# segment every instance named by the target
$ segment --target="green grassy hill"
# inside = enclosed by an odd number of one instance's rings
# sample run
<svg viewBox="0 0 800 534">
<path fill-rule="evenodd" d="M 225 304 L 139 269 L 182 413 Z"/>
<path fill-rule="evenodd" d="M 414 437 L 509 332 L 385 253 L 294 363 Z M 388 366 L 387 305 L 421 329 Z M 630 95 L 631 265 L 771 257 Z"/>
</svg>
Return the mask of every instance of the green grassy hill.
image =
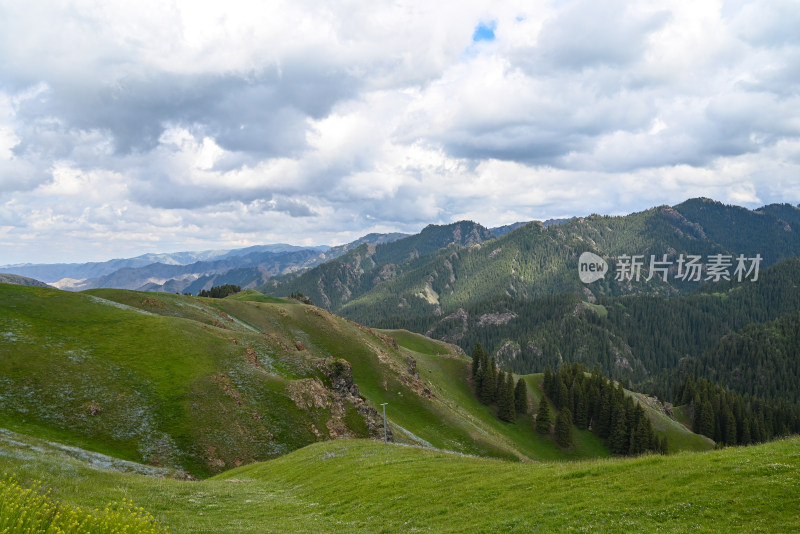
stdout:
<svg viewBox="0 0 800 534">
<path fill-rule="evenodd" d="M 800 482 L 800 438 L 791 438 L 763 445 L 677 455 L 537 464 L 484 459 L 363 440 L 344 440 L 314 444 L 277 459 L 242 467 L 201 482 L 189 482 L 109 469 L 98 454 L 77 459 L 57 446 L 27 437 L 0 432 L 0 471 L 13 472 L 23 485 L 39 479 L 51 490 L 51 498 L 89 510 L 101 510 L 110 502 L 126 499 L 148 511 L 173 533 L 328 532 L 548 532 L 568 530 L 614 532 L 790 532 L 800 530 L 800 497 L 794 489 Z"/>
<path fill-rule="evenodd" d="M 0 380 L 0 427 L 146 464 L 181 469 L 199 478 L 242 465 L 279 456 L 315 442 L 336 438 L 383 437 L 382 419 L 376 409 L 385 402 L 393 440 L 473 455 L 522 460 L 555 460 L 607 456 L 607 449 L 592 433 L 576 431 L 576 446 L 566 451 L 534 432 L 531 415 L 519 416 L 515 424 L 499 421 L 493 408 L 479 403 L 472 392 L 468 376 L 471 361 L 456 347 L 405 331 L 374 331 L 310 306 L 249 291 L 221 300 L 107 289 L 76 294 L 53 289 L 0 285 Z M 538 401 L 540 376 L 529 376 L 529 398 Z"/>
</svg>

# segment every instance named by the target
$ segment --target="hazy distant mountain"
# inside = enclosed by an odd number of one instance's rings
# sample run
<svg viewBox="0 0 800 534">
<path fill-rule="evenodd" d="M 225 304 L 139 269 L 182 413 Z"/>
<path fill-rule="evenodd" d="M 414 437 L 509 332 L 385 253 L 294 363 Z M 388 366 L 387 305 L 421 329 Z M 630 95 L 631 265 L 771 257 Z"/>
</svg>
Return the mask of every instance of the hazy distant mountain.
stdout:
<svg viewBox="0 0 800 534">
<path fill-rule="evenodd" d="M 1 271 L 31 277 L 51 283 L 66 279 L 82 280 L 103 277 L 121 269 L 145 267 L 157 263 L 167 265 L 186 265 L 198 262 L 223 259 L 245 255 L 255 252 L 288 252 L 311 249 L 323 252 L 330 247 L 325 246 L 317 247 L 301 247 L 283 244 L 263 245 L 232 250 L 189 251 L 170 253 L 150 253 L 127 259 L 115 259 L 103 262 L 45 264 L 21 264 L 0 266 Z"/>
<path fill-rule="evenodd" d="M 215 286 L 229 284 L 238 285 L 244 289 L 256 288 L 265 284 L 270 280 L 281 274 L 296 273 L 302 272 L 326 261 L 332 260 L 363 244 L 373 245 L 392 242 L 408 235 L 399 233 L 387 234 L 371 233 L 351 243 L 325 249 L 302 263 L 292 262 L 290 258 L 276 257 L 271 261 L 259 261 L 257 265 L 251 266 L 245 266 L 223 271 L 209 271 L 193 280 L 186 278 L 180 280 L 174 279 L 161 285 L 153 284 L 144 285 L 138 289 L 146 291 L 161 291 L 197 294 L 202 290 L 207 290 Z M 321 250 L 323 246 L 316 249 Z"/>
<path fill-rule="evenodd" d="M 40 281 L 27 277 L 16 275 L 14 274 L 0 273 L 0 283 L 12 284 L 25 286 L 48 287 L 48 285 Z"/>
<path fill-rule="evenodd" d="M 340 256 L 353 249 L 363 244 L 372 244 L 376 245 L 390 243 L 409 236 L 411 234 L 397 233 L 390 233 L 384 234 L 374 233 L 370 233 L 350 243 L 330 248 L 325 255 L 328 259 L 333 259 Z"/>
<path fill-rule="evenodd" d="M 184 276 L 180 278 L 174 278 L 162 283 L 150 282 L 137 288 L 146 291 L 161 291 L 197 294 L 202 290 L 207 290 L 214 286 L 229 284 L 238 285 L 245 289 L 255 288 L 263 285 L 276 276 L 302 272 L 322 263 L 338 257 L 361 244 L 374 244 L 391 242 L 406 235 L 398 233 L 392 234 L 371 233 L 351 243 L 334 247 L 313 247 L 309 249 L 296 248 L 283 254 L 275 254 L 269 257 L 256 254 L 243 255 L 236 259 L 235 267 L 222 269 L 218 268 L 202 270 L 203 265 L 198 265 L 195 272 L 203 272 L 197 276 Z"/>
<path fill-rule="evenodd" d="M 1 267 L 5 271 L 22 276 L 34 276 L 62 289 L 79 290 L 102 287 L 154 291 L 180 292 L 189 291 L 195 293 L 201 289 L 208 289 L 219 280 L 234 280 L 243 287 L 255 287 L 275 276 L 307 269 L 329 259 L 337 257 L 358 244 L 388 242 L 406 234 L 369 234 L 352 243 L 331 248 L 325 245 L 305 247 L 286 244 L 261 245 L 229 250 L 192 251 L 143 255 L 133 258 L 76 264 L 24 264 Z M 236 270 L 236 273 L 226 277 L 225 273 Z"/>
<path fill-rule="evenodd" d="M 517 222 L 507 225 L 491 228 L 489 229 L 497 238 L 527 224 L 531 221 L 527 221 L 525 222 Z"/>
<path fill-rule="evenodd" d="M 199 278 L 205 276 L 222 274 L 232 270 L 248 267 L 257 267 L 268 277 L 275 276 L 307 268 L 317 264 L 320 252 L 309 249 L 299 249 L 294 251 L 280 252 L 253 252 L 242 255 L 227 254 L 217 259 L 197 262 L 187 265 L 171 265 L 157 263 L 135 268 L 122 268 L 102 277 L 95 278 L 72 284 L 71 289 L 109 288 L 155 290 L 163 290 L 158 287 L 171 282 L 170 288 L 179 288 L 190 284 Z M 175 290 L 183 293 L 183 288 Z"/>
<path fill-rule="evenodd" d="M 573 219 L 574 218 L 557 218 L 555 219 L 548 219 L 544 221 L 541 222 L 544 227 L 548 227 L 557 225 L 565 223 Z"/>
</svg>

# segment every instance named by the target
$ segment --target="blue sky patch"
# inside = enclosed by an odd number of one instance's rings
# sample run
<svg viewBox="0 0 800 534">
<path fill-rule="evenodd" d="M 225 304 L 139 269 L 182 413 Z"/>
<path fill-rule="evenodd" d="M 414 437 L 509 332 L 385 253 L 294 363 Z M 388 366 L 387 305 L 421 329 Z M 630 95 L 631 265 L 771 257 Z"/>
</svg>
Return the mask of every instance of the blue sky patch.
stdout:
<svg viewBox="0 0 800 534">
<path fill-rule="evenodd" d="M 487 23 L 481 22 L 476 28 L 472 38 L 473 42 L 488 41 L 493 41 L 495 38 L 495 32 L 497 25 L 497 21 L 491 21 Z"/>
</svg>

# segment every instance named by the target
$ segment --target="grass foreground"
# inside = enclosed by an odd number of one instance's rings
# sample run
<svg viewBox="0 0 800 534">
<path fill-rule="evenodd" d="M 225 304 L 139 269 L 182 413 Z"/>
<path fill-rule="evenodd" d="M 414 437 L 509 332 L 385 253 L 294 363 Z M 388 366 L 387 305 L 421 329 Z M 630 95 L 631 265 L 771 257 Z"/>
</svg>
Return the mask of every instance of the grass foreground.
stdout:
<svg viewBox="0 0 800 534">
<path fill-rule="evenodd" d="M 3 534 L 41 534 L 79 534 L 88 532 L 94 534 L 115 534 L 119 533 L 138 534 L 160 534 L 168 532 L 157 523 L 153 517 L 141 508 L 136 508 L 129 502 L 124 500 L 120 503 L 111 503 L 103 510 L 87 511 L 78 507 L 60 504 L 51 499 L 48 493 L 37 487 L 22 487 L 14 478 L 7 477 L 0 481 L 0 530 Z"/>
<path fill-rule="evenodd" d="M 52 497 L 67 506 L 100 509 L 109 502 L 126 499 L 132 506 L 143 507 L 171 532 L 548 532 L 569 530 L 619 532 L 646 531 L 695 532 L 742 531 L 787 532 L 800 530 L 800 438 L 789 438 L 763 445 L 666 456 L 647 456 L 631 459 L 602 459 L 552 463 L 524 463 L 471 457 L 400 445 L 390 445 L 368 440 L 344 440 L 316 443 L 279 458 L 238 468 L 204 481 L 184 481 L 102 469 L 37 442 L 28 444 L 20 436 L 0 443 L 0 471 L 12 472 L 22 481 L 42 480 Z"/>
</svg>

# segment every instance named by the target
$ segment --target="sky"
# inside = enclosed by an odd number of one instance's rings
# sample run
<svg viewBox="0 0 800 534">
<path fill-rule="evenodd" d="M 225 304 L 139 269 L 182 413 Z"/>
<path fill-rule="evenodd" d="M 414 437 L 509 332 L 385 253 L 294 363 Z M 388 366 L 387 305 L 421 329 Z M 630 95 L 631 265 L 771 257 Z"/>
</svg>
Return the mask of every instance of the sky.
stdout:
<svg viewBox="0 0 800 534">
<path fill-rule="evenodd" d="M 470 219 L 489 227 L 520 221 L 596 213 L 623 214 L 703 196 L 751 208 L 775 202 L 800 203 L 800 9 L 799 1 L 470 1 L 269 1 L 261 2 L 0 0 L 0 264 L 98 261 L 147 253 L 232 248 L 279 242 L 301 245 L 346 243 L 369 232 L 417 232 L 425 226 Z"/>
</svg>

